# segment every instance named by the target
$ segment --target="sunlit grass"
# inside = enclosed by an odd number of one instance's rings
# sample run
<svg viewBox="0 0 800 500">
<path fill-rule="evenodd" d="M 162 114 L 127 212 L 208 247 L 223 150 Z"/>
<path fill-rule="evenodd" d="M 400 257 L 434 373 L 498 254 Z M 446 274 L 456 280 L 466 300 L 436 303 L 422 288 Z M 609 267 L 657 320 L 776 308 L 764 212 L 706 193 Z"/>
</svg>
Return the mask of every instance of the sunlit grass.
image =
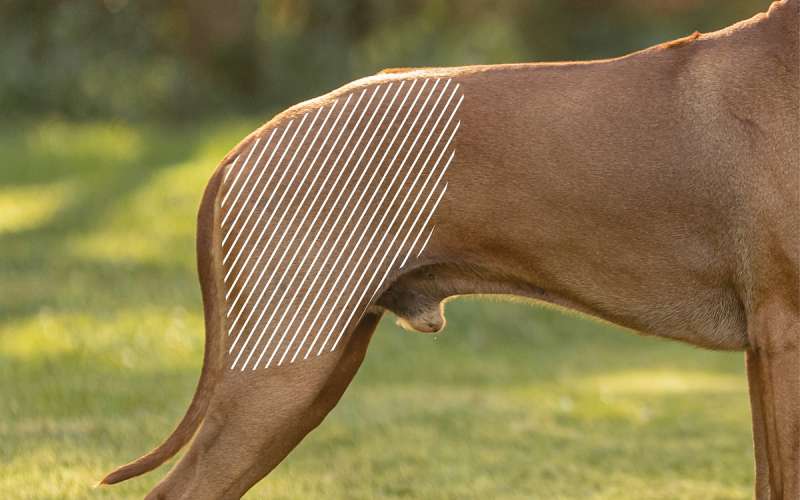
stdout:
<svg viewBox="0 0 800 500">
<path fill-rule="evenodd" d="M 70 196 L 74 194 L 74 186 L 61 182 L 18 187 L 0 188 L 0 234 L 34 229 L 48 222 L 50 218 L 68 203 Z"/>
<path fill-rule="evenodd" d="M 279 499 L 466 499 L 591 498 L 597 499 L 750 498 L 752 466 L 748 407 L 741 355 L 711 353 L 672 343 L 638 337 L 598 323 L 527 305 L 458 299 L 447 305 L 447 333 L 434 336 L 405 333 L 388 318 L 380 326 L 363 368 L 336 411 L 247 497 Z M 166 472 L 166 468 L 122 485 L 94 490 L 90 487 L 108 470 L 147 451 L 170 432 L 189 402 L 199 371 L 203 346 L 200 296 L 194 269 L 194 223 L 204 184 L 218 161 L 256 122 L 207 123 L 181 129 L 110 124 L 77 124 L 49 121 L 0 131 L 0 145 L 7 154 L 0 176 L 0 495 L 4 499 L 139 498 Z"/>
<path fill-rule="evenodd" d="M 720 393 L 741 391 L 741 377 L 730 375 L 726 376 L 705 372 L 689 372 L 681 373 L 674 371 L 653 370 L 655 371 L 641 370 L 586 378 L 586 383 L 596 389 L 603 394 L 640 394 L 673 393 L 678 394 L 712 392 Z"/>
</svg>

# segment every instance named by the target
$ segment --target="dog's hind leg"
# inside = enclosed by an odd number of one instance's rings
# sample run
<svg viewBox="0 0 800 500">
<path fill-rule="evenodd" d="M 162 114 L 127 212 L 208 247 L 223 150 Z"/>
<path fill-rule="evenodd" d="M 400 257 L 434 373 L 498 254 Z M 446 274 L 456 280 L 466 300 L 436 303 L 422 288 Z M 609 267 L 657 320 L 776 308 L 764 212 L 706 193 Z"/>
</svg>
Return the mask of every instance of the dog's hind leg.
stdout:
<svg viewBox="0 0 800 500">
<path fill-rule="evenodd" d="M 324 356 L 312 357 L 302 363 L 286 364 L 267 370 L 258 370 L 227 377 L 218 386 L 201 428 L 187 453 L 169 474 L 146 498 L 154 500 L 191 499 L 237 499 L 279 463 L 305 435 L 318 425 L 339 400 L 364 358 L 369 341 L 380 318 L 379 314 L 370 313 L 364 317 L 336 350 Z"/>
<path fill-rule="evenodd" d="M 764 303 L 756 313 L 750 326 L 751 350 L 747 353 L 756 453 L 756 496 L 759 500 L 800 498 L 800 346 L 800 319 L 797 312 L 774 300 Z"/>
<path fill-rule="evenodd" d="M 333 408 L 358 367 L 380 315 L 369 308 L 389 276 L 423 251 L 432 231 L 431 220 L 447 190 L 445 175 L 454 158 L 454 140 L 460 124 L 456 116 L 463 99 L 458 82 L 440 79 L 410 79 L 348 91 L 334 99 L 321 100 L 299 112 L 287 113 L 250 137 L 225 160 L 214 211 L 212 248 L 213 280 L 203 280 L 204 292 L 212 285 L 217 292 L 215 312 L 225 327 L 224 369 L 220 373 L 199 434 L 185 457 L 149 497 L 155 499 L 237 498 L 273 468 Z"/>
</svg>

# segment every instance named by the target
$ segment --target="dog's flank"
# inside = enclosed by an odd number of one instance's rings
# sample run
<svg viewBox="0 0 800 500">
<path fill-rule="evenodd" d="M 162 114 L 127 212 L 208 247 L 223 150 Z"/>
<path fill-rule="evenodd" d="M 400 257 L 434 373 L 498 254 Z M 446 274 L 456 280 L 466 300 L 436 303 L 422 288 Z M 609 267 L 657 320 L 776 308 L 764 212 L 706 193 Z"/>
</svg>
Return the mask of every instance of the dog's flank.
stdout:
<svg viewBox="0 0 800 500">
<path fill-rule="evenodd" d="M 148 498 L 238 498 L 273 468 L 331 411 L 357 370 L 383 311 L 393 311 L 407 327 L 421 331 L 439 331 L 445 323 L 442 305 L 449 297 L 467 294 L 506 294 L 542 300 L 595 316 L 636 331 L 716 349 L 747 350 L 756 455 L 758 499 L 800 497 L 800 380 L 797 339 L 800 335 L 800 178 L 798 28 L 799 0 L 781 0 L 765 13 L 716 33 L 698 34 L 612 60 L 579 63 L 525 64 L 392 71 L 354 82 L 329 94 L 291 108 L 257 130 L 229 153 L 212 179 L 201 207 L 198 228 L 198 261 L 206 315 L 206 357 L 197 394 L 177 431 L 156 451 L 110 475 L 105 482 L 116 482 L 157 467 L 198 432 L 186 454 Z M 330 311 L 305 305 L 278 313 L 354 316 L 335 351 L 263 370 L 225 370 L 225 298 L 220 205 L 227 193 L 220 189 L 221 177 L 239 159 L 244 160 L 255 144 L 319 111 L 358 93 L 427 80 L 450 80 L 468 96 L 459 112 L 461 127 L 453 146 L 458 152 L 448 173 L 447 194 L 428 225 L 437 229 L 423 254 L 410 253 L 382 282 L 370 299 L 365 307 Z M 317 333 L 297 327 L 279 334 L 299 340 Z M 289 152 L 283 144 L 275 157 Z"/>
</svg>

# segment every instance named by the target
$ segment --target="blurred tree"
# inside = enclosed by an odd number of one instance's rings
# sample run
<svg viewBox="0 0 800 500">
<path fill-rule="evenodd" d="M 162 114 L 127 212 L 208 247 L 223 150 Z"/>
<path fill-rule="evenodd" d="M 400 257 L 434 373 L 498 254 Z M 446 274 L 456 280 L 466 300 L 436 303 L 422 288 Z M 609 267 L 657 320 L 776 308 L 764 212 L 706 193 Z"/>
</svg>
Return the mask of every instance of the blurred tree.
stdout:
<svg viewBox="0 0 800 500">
<path fill-rule="evenodd" d="M 611 57 L 698 30 L 712 31 L 767 8 L 769 0 L 472 0 L 180 0 L 171 1 L 85 0 L 58 2 L 43 0 L 0 0 L 0 107 L 6 120 L 25 115 L 56 114 L 74 118 L 112 117 L 188 119 L 225 112 L 267 114 L 274 109 L 319 94 L 352 79 L 392 66 L 453 65 Z"/>
</svg>

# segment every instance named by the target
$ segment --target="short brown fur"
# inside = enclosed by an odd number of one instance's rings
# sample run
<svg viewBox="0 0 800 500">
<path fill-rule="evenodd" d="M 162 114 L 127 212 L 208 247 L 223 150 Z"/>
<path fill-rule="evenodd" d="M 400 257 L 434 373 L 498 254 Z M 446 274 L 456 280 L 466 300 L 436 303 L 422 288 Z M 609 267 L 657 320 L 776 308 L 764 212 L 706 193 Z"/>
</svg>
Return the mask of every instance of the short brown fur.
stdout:
<svg viewBox="0 0 800 500">
<path fill-rule="evenodd" d="M 206 360 L 196 396 L 176 432 L 157 450 L 109 475 L 103 483 L 119 482 L 157 467 L 198 432 L 186 455 L 147 497 L 153 499 L 237 499 L 276 466 L 335 405 L 363 360 L 369 340 L 384 310 L 394 311 L 410 329 L 437 331 L 445 325 L 441 304 L 449 296 L 474 293 L 518 295 L 568 307 L 646 334 L 672 338 L 708 348 L 747 351 L 756 462 L 756 496 L 760 499 L 800 499 L 800 184 L 798 30 L 799 0 L 780 0 L 765 13 L 719 32 L 692 36 L 617 59 L 584 63 L 529 64 L 387 71 L 289 109 L 246 138 L 225 159 L 211 181 L 199 213 L 198 263 L 206 313 Z M 223 369 L 223 358 L 218 244 L 219 176 L 232 157 L 271 128 L 356 90 L 413 78 L 450 78 L 462 85 L 465 96 L 456 160 L 448 173 L 450 189 L 436 216 L 436 235 L 423 256 L 391 278 L 376 303 L 335 352 L 305 361 L 243 375 Z"/>
</svg>

